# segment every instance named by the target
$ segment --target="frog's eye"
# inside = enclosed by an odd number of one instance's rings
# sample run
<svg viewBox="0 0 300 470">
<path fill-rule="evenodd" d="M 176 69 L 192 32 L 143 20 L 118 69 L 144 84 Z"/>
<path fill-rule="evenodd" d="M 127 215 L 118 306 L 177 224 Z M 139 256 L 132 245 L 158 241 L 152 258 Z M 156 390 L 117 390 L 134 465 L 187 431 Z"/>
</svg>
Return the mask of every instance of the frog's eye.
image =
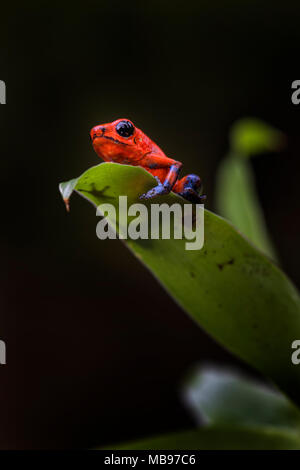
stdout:
<svg viewBox="0 0 300 470">
<path fill-rule="evenodd" d="M 129 121 L 120 121 L 116 126 L 116 130 L 120 136 L 127 138 L 134 134 L 134 128 L 133 124 Z"/>
</svg>

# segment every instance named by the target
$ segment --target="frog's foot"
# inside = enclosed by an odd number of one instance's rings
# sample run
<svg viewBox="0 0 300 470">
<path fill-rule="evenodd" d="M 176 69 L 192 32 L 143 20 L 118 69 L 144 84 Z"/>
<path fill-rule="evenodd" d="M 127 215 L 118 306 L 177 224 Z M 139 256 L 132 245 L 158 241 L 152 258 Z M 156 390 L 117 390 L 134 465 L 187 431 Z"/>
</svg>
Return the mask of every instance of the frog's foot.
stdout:
<svg viewBox="0 0 300 470">
<path fill-rule="evenodd" d="M 183 178 L 178 181 L 174 186 L 173 191 L 189 201 L 193 203 L 202 203 L 206 199 L 206 195 L 200 195 L 199 192 L 201 189 L 202 183 L 200 177 L 194 174 L 190 174 Z"/>
<path fill-rule="evenodd" d="M 190 202 L 194 203 L 195 204 L 202 204 L 206 199 L 206 195 L 199 195 L 197 192 L 190 188 L 187 189 L 181 193 L 177 193 L 181 196 Z"/>
<path fill-rule="evenodd" d="M 146 193 L 145 193 L 138 197 L 141 199 L 151 199 L 155 197 L 160 195 L 164 195 L 169 193 L 171 189 L 171 186 L 167 183 L 162 184 L 159 179 L 159 178 L 155 176 L 155 178 L 158 183 L 158 185 L 153 188 Z"/>
</svg>

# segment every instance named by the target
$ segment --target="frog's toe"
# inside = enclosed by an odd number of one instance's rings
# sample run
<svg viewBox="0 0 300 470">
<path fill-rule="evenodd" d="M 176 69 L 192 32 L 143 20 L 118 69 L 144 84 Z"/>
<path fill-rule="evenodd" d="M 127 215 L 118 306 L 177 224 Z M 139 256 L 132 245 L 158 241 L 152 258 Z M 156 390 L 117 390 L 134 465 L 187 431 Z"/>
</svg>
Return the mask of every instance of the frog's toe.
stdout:
<svg viewBox="0 0 300 470">
<path fill-rule="evenodd" d="M 147 191 L 149 192 L 143 194 L 139 196 L 139 199 L 145 200 L 149 199 L 153 197 L 153 195 L 151 191 Z"/>
<path fill-rule="evenodd" d="M 153 198 L 157 196 L 168 194 L 170 191 L 170 189 L 168 187 L 161 184 L 159 184 L 159 185 L 153 188 L 146 193 L 140 196 L 140 199 L 149 199 Z"/>
</svg>

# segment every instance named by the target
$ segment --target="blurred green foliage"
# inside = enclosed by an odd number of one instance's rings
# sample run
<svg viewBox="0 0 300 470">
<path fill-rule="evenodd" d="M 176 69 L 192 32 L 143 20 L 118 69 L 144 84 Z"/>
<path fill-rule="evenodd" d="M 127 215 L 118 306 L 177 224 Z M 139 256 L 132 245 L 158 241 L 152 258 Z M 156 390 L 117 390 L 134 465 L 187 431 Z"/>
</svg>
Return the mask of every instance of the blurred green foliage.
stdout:
<svg viewBox="0 0 300 470">
<path fill-rule="evenodd" d="M 271 152 L 280 150 L 285 145 L 285 137 L 283 133 L 261 120 L 253 118 L 244 118 L 237 121 L 232 127 L 229 134 L 230 150 L 235 154 L 241 157 L 248 159 L 252 156 L 258 155 L 265 152 Z"/>
<path fill-rule="evenodd" d="M 201 427 L 200 429 L 164 435 L 114 446 L 115 449 L 196 449 L 200 450 L 241 449 L 300 449 L 300 410 L 293 405 L 287 398 L 278 392 L 256 383 L 233 372 L 207 367 L 192 372 L 185 384 L 183 396 L 186 404 L 189 408 Z"/>
<path fill-rule="evenodd" d="M 277 427 L 297 432 L 300 438 L 300 410 L 293 405 L 287 398 L 276 390 L 270 389 L 231 371 L 207 367 L 192 372 L 184 387 L 184 395 L 185 401 L 200 424 L 204 423 L 208 425 L 248 427 Z"/>
<path fill-rule="evenodd" d="M 268 255 L 271 259 L 276 260 L 277 256 L 270 237 L 266 224 L 262 208 L 257 194 L 254 176 L 251 165 L 249 161 L 250 157 L 259 155 L 265 152 L 271 152 L 280 150 L 284 144 L 285 140 L 284 135 L 279 131 L 265 123 L 257 119 L 246 118 L 239 121 L 232 127 L 229 140 L 230 144 L 229 153 L 220 164 L 217 176 L 216 187 L 216 206 L 219 213 L 229 220 L 261 250 Z"/>
<path fill-rule="evenodd" d="M 248 429 L 228 426 L 213 426 L 211 427 L 204 427 L 197 430 L 192 430 L 158 436 L 150 438 L 121 444 L 110 447 L 105 447 L 105 449 L 132 450 L 230 450 L 300 450 L 300 439 L 298 435 L 293 432 L 271 428 Z"/>
</svg>

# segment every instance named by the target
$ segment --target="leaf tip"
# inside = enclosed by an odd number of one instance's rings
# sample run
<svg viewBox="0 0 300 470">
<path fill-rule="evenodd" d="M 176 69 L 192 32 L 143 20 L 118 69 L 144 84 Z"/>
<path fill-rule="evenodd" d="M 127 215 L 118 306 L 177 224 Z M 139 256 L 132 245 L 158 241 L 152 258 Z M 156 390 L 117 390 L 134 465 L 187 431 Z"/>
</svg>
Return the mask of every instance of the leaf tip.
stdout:
<svg viewBox="0 0 300 470">
<path fill-rule="evenodd" d="M 69 213 L 70 211 L 70 202 L 69 204 L 70 199 L 68 198 L 63 198 L 63 200 L 65 204 L 66 211 Z"/>
<path fill-rule="evenodd" d="M 59 185 L 59 190 L 65 204 L 66 210 L 68 212 L 70 212 L 70 198 L 76 185 L 79 178 L 75 178 L 67 182 L 61 183 Z"/>
</svg>

